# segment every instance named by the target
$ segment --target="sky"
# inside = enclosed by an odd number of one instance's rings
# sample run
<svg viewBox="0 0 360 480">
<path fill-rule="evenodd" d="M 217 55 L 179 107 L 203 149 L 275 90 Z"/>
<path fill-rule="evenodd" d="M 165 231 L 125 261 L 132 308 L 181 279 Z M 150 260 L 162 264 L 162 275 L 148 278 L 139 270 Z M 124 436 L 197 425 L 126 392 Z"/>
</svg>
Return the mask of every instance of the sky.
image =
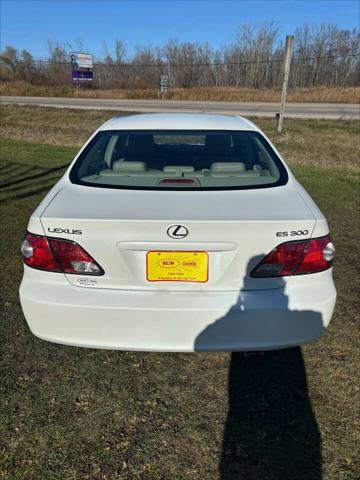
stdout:
<svg viewBox="0 0 360 480">
<path fill-rule="evenodd" d="M 97 56 L 103 56 L 105 44 L 111 53 L 116 39 L 123 40 L 130 56 L 138 45 L 162 46 L 168 39 L 195 42 L 208 42 L 212 47 L 216 48 L 233 41 L 240 24 L 244 22 L 259 24 L 269 21 L 275 21 L 283 35 L 292 34 L 297 26 L 307 22 L 312 24 L 333 23 L 344 30 L 359 27 L 360 19 L 360 0 L 187 0 L 4 0 L 0 0 L 0 50 L 10 45 L 20 50 L 25 48 L 37 58 L 45 58 L 48 53 L 47 45 L 49 40 L 67 43 L 71 49 L 77 51 L 82 50 Z"/>
</svg>

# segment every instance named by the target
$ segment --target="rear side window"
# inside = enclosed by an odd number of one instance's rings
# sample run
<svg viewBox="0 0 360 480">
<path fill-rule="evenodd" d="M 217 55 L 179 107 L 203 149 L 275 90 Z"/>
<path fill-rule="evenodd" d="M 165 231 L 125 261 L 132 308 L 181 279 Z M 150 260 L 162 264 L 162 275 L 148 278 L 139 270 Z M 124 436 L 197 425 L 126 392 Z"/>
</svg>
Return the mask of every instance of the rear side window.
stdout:
<svg viewBox="0 0 360 480">
<path fill-rule="evenodd" d="M 70 178 L 73 183 L 97 187 L 143 189 L 176 189 L 205 190 L 262 188 L 282 185 L 287 182 L 287 173 L 279 158 L 266 140 L 260 133 L 252 131 L 151 131 L 118 131 L 112 130 L 99 132 L 82 152 L 70 173 Z"/>
</svg>

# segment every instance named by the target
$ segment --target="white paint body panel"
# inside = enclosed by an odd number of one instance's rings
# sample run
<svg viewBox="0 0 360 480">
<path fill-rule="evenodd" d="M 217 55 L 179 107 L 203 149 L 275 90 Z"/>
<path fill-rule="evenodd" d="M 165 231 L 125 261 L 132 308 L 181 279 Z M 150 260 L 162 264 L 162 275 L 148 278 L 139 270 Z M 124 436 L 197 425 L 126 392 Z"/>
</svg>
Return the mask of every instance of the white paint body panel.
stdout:
<svg viewBox="0 0 360 480">
<path fill-rule="evenodd" d="M 25 317 L 33 333 L 43 339 L 60 343 L 90 347 L 132 350 L 178 351 L 211 350 L 254 350 L 282 348 L 314 340 L 324 333 L 330 321 L 336 298 L 331 269 L 321 273 L 283 278 L 251 278 L 250 272 L 262 258 L 280 243 L 300 238 L 278 238 L 277 231 L 308 230 L 302 239 L 327 235 L 329 231 L 326 220 L 310 197 L 284 164 L 289 176 L 286 186 L 248 190 L 209 191 L 158 191 L 109 189 L 76 185 L 70 183 L 68 171 L 41 203 L 30 219 L 28 230 L 35 234 L 66 238 L 76 241 L 101 265 L 106 273 L 99 278 L 39 271 L 26 267 L 20 290 L 20 298 Z M 150 250 L 203 250 L 209 253 L 209 280 L 205 283 L 168 282 L 147 282 L 145 272 L 146 253 Z M 99 129 L 175 129 L 258 130 L 254 124 L 238 117 L 207 115 L 140 115 L 111 120 Z M 184 224 L 190 232 L 186 239 L 174 240 L 167 236 L 167 228 L 173 224 Z M 55 234 L 54 228 L 82 230 L 81 235 Z"/>
<path fill-rule="evenodd" d="M 242 350 L 246 351 L 284 348 L 316 340 L 325 332 L 333 312 L 336 296 L 331 270 L 306 276 L 293 277 L 284 288 L 250 291 L 216 292 L 133 291 L 101 290 L 70 285 L 62 274 L 42 272 L 25 267 L 24 278 L 20 288 L 21 305 L 33 334 L 45 340 L 64 344 L 98 348 L 152 351 L 180 351 L 184 352 L 214 350 L 227 351 Z"/>
</svg>

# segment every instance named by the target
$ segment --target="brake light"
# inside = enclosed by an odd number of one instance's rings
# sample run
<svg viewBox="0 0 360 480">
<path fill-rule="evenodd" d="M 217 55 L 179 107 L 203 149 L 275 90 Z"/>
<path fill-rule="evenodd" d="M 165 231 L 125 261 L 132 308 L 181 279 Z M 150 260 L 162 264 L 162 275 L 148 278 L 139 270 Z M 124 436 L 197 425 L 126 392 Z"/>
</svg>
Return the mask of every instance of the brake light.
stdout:
<svg viewBox="0 0 360 480">
<path fill-rule="evenodd" d="M 21 252 L 23 256 L 24 263 L 31 267 L 47 271 L 76 274 L 95 275 L 103 275 L 104 271 L 97 263 L 81 246 L 74 242 L 69 240 L 49 238 L 43 236 L 27 233 L 21 245 Z"/>
<path fill-rule="evenodd" d="M 24 263 L 29 266 L 35 268 L 48 271 L 58 272 L 62 272 L 61 268 L 57 263 L 51 251 L 46 237 L 42 236 L 34 235 L 27 233 L 22 243 L 21 248 L 21 252 L 23 256 Z"/>
<path fill-rule="evenodd" d="M 182 178 L 164 178 L 160 180 L 159 184 L 196 184 L 195 180 L 191 178 L 186 178 L 180 177 Z"/>
<path fill-rule="evenodd" d="M 331 241 L 330 237 L 321 237 L 323 238 L 312 239 L 309 243 L 305 250 L 305 255 L 300 264 L 296 270 L 295 274 L 300 274 L 311 273 L 319 271 L 325 270 L 331 266 L 335 255 L 335 246 Z"/>
<path fill-rule="evenodd" d="M 329 236 L 301 241 L 286 242 L 280 245 L 271 252 L 255 267 L 251 273 L 251 277 L 271 277 L 295 275 L 313 273 L 325 270 L 331 267 L 335 254 L 335 248 Z"/>
</svg>

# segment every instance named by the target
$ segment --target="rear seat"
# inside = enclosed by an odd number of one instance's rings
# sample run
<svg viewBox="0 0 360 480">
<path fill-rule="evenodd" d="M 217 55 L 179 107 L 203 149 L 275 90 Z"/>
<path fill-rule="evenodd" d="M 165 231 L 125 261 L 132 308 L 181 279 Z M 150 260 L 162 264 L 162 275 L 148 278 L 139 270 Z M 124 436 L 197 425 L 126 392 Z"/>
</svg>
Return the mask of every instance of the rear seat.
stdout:
<svg viewBox="0 0 360 480">
<path fill-rule="evenodd" d="M 127 138 L 125 153 L 123 151 L 123 156 L 114 161 L 111 169 L 107 169 L 100 172 L 100 175 L 104 176 L 119 175 L 148 175 L 147 169 L 155 167 L 161 169 L 164 163 L 164 159 L 158 158 L 156 156 L 155 145 L 153 137 L 151 134 L 130 134 Z"/>
<path fill-rule="evenodd" d="M 174 176 L 180 177 L 185 174 L 188 174 L 194 172 L 194 168 L 193 166 L 179 165 L 175 165 L 171 166 L 166 166 L 163 168 L 163 172 Z"/>
<path fill-rule="evenodd" d="M 205 141 L 205 154 L 201 156 L 196 156 L 194 159 L 195 170 L 209 169 L 212 164 L 216 162 L 226 162 L 228 163 L 236 161 L 239 158 L 233 153 L 235 153 L 232 146 L 232 142 L 231 135 L 225 134 L 211 134 L 206 136 Z"/>
<path fill-rule="evenodd" d="M 145 172 L 146 170 L 146 166 L 145 162 L 139 161 L 124 161 L 118 160 L 120 161 L 115 161 L 113 165 L 113 170 L 114 172 L 125 173 L 138 173 Z"/>
<path fill-rule="evenodd" d="M 165 160 L 157 156 L 156 148 L 153 136 L 150 134 L 129 134 L 127 140 L 127 152 L 125 155 L 125 161 L 132 162 L 140 161 L 141 162 L 146 162 L 147 168 L 151 168 L 162 169 L 165 165 Z"/>
<path fill-rule="evenodd" d="M 245 163 L 241 162 L 216 162 L 211 165 L 210 174 L 211 176 L 216 177 L 242 176 L 247 176 L 256 177 L 261 176 L 260 172 L 254 170 L 246 171 Z"/>
<path fill-rule="evenodd" d="M 107 169 L 100 172 L 100 175 L 104 176 L 119 175 L 125 175 L 140 174 L 146 171 L 146 165 L 144 162 L 136 161 L 130 161 L 118 160 L 113 163 L 112 169 Z"/>
</svg>

